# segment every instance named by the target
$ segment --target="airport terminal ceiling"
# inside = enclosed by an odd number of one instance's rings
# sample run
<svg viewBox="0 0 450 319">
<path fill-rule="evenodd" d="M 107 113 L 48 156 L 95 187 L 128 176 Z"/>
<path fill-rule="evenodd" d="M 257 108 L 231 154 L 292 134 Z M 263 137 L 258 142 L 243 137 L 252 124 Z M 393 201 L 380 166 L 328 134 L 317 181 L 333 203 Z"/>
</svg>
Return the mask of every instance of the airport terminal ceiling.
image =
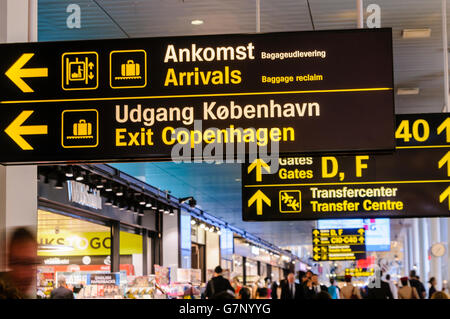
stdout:
<svg viewBox="0 0 450 319">
<path fill-rule="evenodd" d="M 149 0 L 120 1 L 110 0 L 90 0 L 76 1 L 83 11 L 82 28 L 75 30 L 67 29 L 65 7 L 74 1 L 39 0 L 39 41 L 51 41 L 77 39 L 124 38 L 239 33 L 255 33 L 257 20 L 255 0 L 230 0 L 226 1 L 178 0 L 163 1 Z M 443 83 L 441 1 L 437 0 L 381 0 L 372 2 L 381 7 L 381 27 L 393 27 L 395 101 L 396 113 L 424 113 L 441 112 L 443 104 Z M 283 246 L 311 242 L 310 231 L 315 222 L 243 222 L 241 214 L 241 176 L 239 164 L 219 164 L 134 163 L 130 164 L 118 164 L 114 166 L 150 184 L 165 190 L 170 190 L 172 195 L 180 197 L 194 196 L 201 208 L 275 244 Z M 326 30 L 331 29 L 350 29 L 356 27 L 355 0 L 261 0 L 261 32 Z M 403 38 L 402 33 L 403 29 L 431 29 L 430 37 L 415 39 Z M 418 89 L 418 94 L 406 95 L 398 94 L 399 89 Z M 192 25 L 192 20 L 202 20 L 204 24 Z M 392 226 L 391 231 L 400 228 Z M 395 225 L 399 220 L 392 220 Z"/>
</svg>

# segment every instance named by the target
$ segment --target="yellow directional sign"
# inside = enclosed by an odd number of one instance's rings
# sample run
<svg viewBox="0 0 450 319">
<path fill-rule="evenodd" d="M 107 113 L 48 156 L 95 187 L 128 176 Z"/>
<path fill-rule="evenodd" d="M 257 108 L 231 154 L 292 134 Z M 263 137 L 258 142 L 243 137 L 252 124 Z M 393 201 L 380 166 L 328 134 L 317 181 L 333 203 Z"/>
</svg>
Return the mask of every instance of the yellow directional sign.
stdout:
<svg viewBox="0 0 450 319">
<path fill-rule="evenodd" d="M 23 126 L 22 124 L 32 115 L 34 111 L 22 111 L 18 117 L 14 119 L 12 123 L 5 129 L 5 133 L 24 150 L 33 150 L 33 147 L 21 136 L 26 135 L 44 135 L 48 134 L 48 125 L 35 125 Z"/>
<path fill-rule="evenodd" d="M 271 200 L 260 190 L 258 190 L 248 201 L 248 207 L 252 206 L 255 201 L 256 203 L 257 211 L 257 215 L 262 215 L 262 204 L 263 200 L 270 208 L 271 204 Z"/>
<path fill-rule="evenodd" d="M 438 126 L 437 130 L 437 134 L 440 135 L 445 129 L 446 135 L 446 139 L 447 143 L 450 143 L 450 136 L 449 132 L 450 124 L 450 117 L 448 117 L 441 123 L 442 124 Z"/>
<path fill-rule="evenodd" d="M 20 89 L 25 93 L 35 92 L 22 78 L 47 77 L 48 75 L 48 68 L 29 68 L 23 69 L 24 65 L 34 56 L 34 53 L 24 53 L 4 74 Z"/>
<path fill-rule="evenodd" d="M 356 260 L 366 258 L 365 235 L 365 228 L 356 228 L 354 229 L 312 229 L 313 239 L 312 237 L 313 245 L 313 260 L 317 261 L 350 260 Z"/>
<path fill-rule="evenodd" d="M 444 200 L 450 196 L 450 186 L 448 187 L 447 187 L 445 191 L 442 193 L 440 195 L 439 200 L 441 204 Z M 449 211 L 450 209 L 450 197 L 449 199 Z"/>
<path fill-rule="evenodd" d="M 270 167 L 264 160 L 260 159 L 255 159 L 250 166 L 249 165 L 247 172 L 250 174 L 256 167 L 256 180 L 257 182 L 261 182 L 262 180 L 262 168 L 264 168 L 269 174 L 270 172 Z"/>
<path fill-rule="evenodd" d="M 438 164 L 438 168 L 442 168 L 446 163 L 447 165 L 447 176 L 450 176 L 450 162 L 449 164 L 450 158 L 450 151 L 448 151 L 440 160 Z"/>
</svg>

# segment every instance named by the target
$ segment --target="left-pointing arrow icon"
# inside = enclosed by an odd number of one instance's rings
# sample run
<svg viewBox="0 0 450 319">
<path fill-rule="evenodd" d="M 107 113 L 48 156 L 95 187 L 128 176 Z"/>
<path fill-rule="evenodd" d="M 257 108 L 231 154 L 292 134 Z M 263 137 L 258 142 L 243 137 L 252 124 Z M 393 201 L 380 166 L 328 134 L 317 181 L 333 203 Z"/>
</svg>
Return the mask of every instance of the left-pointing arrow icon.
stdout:
<svg viewBox="0 0 450 319">
<path fill-rule="evenodd" d="M 22 111 L 18 117 L 5 129 L 5 133 L 24 150 L 33 150 L 33 148 L 21 135 L 44 135 L 48 134 L 48 125 L 35 125 L 23 126 L 22 124 L 32 115 L 34 111 L 30 111 Z"/>
<path fill-rule="evenodd" d="M 23 68 L 28 61 L 34 56 L 34 53 L 25 53 L 4 73 L 22 92 L 27 93 L 33 92 L 35 91 L 22 79 L 25 78 L 44 77 L 48 77 L 48 68 Z"/>
</svg>

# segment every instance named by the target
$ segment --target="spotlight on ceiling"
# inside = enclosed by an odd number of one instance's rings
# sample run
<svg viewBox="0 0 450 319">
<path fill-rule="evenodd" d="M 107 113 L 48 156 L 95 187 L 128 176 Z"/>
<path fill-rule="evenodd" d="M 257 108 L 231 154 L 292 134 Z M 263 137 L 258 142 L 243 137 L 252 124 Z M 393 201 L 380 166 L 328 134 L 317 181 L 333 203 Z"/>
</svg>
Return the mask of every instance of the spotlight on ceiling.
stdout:
<svg viewBox="0 0 450 319">
<path fill-rule="evenodd" d="M 419 29 L 403 29 L 402 32 L 402 38 L 407 39 L 408 39 L 429 38 L 431 35 L 431 29 L 429 28 L 423 28 Z"/>
<path fill-rule="evenodd" d="M 418 88 L 398 88 L 397 91 L 397 95 L 418 95 L 420 91 L 420 89 Z"/>
<path fill-rule="evenodd" d="M 205 22 L 203 20 L 195 19 L 196 20 L 192 20 L 191 23 L 193 25 L 201 25 Z"/>
<path fill-rule="evenodd" d="M 72 178 L 74 176 L 73 172 L 73 168 L 70 166 L 69 165 L 66 169 L 65 176 L 69 178 Z"/>
</svg>

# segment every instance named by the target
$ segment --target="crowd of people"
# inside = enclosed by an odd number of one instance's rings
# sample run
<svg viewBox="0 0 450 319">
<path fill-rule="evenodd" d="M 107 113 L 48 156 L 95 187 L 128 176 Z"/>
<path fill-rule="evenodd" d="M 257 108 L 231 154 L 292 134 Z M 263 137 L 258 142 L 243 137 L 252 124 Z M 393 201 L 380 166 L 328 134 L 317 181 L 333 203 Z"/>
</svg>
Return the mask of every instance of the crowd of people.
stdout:
<svg viewBox="0 0 450 319">
<path fill-rule="evenodd" d="M 258 280 L 249 286 L 242 285 L 236 277 L 231 282 L 222 276 L 222 268 L 216 267 L 214 276 L 208 283 L 203 297 L 207 299 L 278 299 L 287 300 L 310 299 L 427 299 L 450 299 L 445 291 L 439 291 L 435 288 L 437 283 L 434 277 L 430 278 L 428 292 L 414 270 L 411 271 L 409 277 L 402 277 L 399 283 L 394 283 L 388 274 L 382 279 L 383 274 L 380 272 L 378 277 L 373 278 L 368 285 L 361 287 L 357 286 L 352 283 L 352 276 L 348 275 L 345 276 L 345 284 L 341 287 L 338 286 L 335 280 L 331 277 L 329 287 L 319 283 L 319 276 L 311 271 L 303 272 L 299 272 L 297 278 L 293 272 L 289 273 L 286 277 L 278 283 L 276 282 L 271 283 L 270 279 Z"/>
</svg>

